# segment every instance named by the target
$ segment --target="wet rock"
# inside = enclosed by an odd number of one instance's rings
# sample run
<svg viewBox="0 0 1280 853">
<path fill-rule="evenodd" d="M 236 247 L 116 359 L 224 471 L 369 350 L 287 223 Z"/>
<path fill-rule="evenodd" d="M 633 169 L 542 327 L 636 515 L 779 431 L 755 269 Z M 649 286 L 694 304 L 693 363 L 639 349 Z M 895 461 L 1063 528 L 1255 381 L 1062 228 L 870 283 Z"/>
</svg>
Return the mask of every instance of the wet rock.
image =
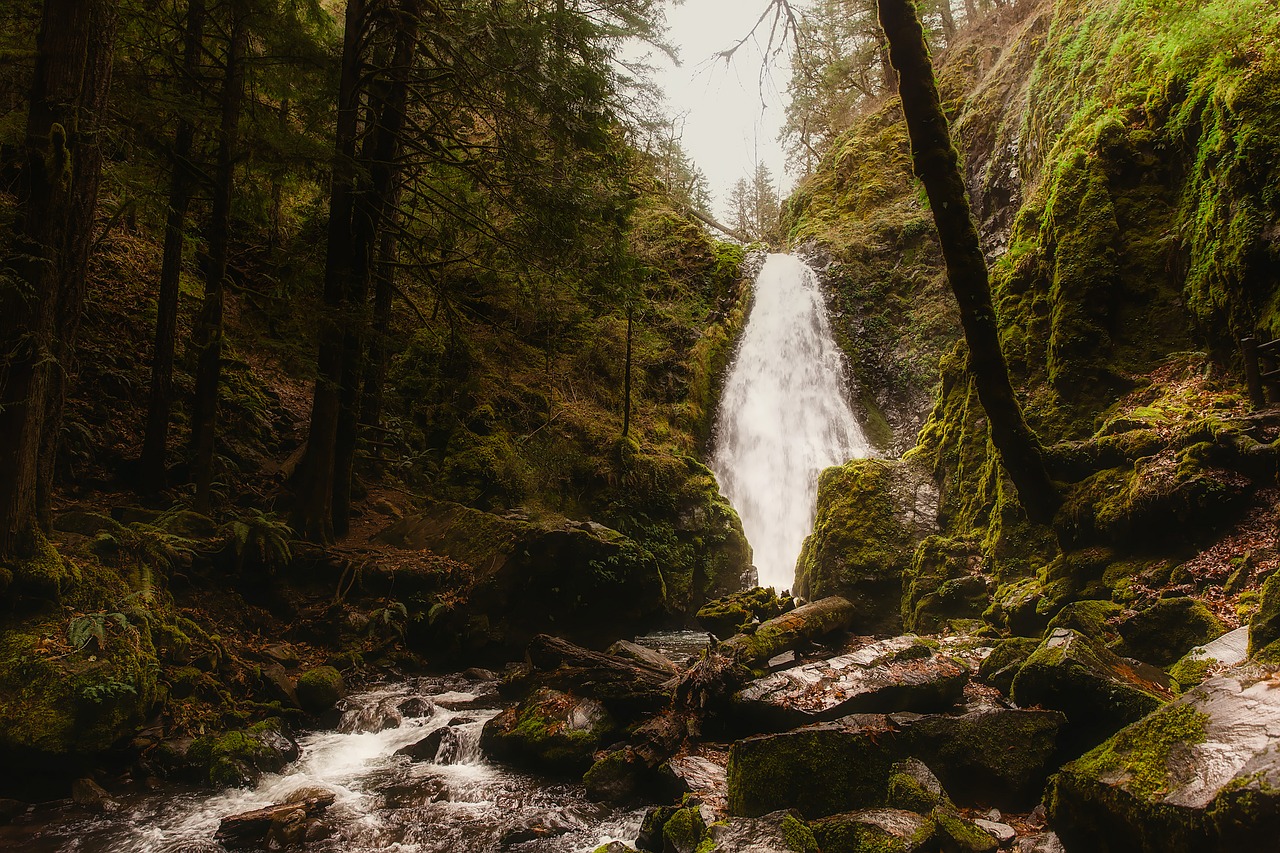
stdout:
<svg viewBox="0 0 1280 853">
<path fill-rule="evenodd" d="M 650 853 L 662 853 L 663 848 L 662 831 L 666 823 L 679 809 L 674 806 L 657 806 L 651 808 L 647 811 L 636 839 L 636 845 L 638 850 Z"/>
<path fill-rule="evenodd" d="M 273 840 L 278 844 L 297 843 L 306 837 L 307 821 L 327 809 L 336 800 L 332 793 L 294 803 L 283 803 L 223 818 L 215 835 L 216 840 L 229 849 L 266 848 Z"/>
<path fill-rule="evenodd" d="M 594 699 L 578 697 L 541 687 L 515 708 L 508 709 L 485 723 L 479 743 L 484 752 L 494 758 L 553 773 L 581 774 L 591 766 L 593 753 L 608 743 L 617 731 L 617 726 L 604 705 Z"/>
<path fill-rule="evenodd" d="M 909 462 L 862 459 L 823 471 L 819 480 L 816 516 L 812 535 L 806 540 L 797 564 L 795 592 L 809 598 L 840 594 L 852 603 L 856 630 L 867 633 L 889 634 L 901 632 L 900 608 L 904 576 L 920 541 L 937 532 L 938 491 L 931 474 L 923 466 Z"/>
<path fill-rule="evenodd" d="M 92 811 L 109 812 L 117 809 L 118 805 L 107 791 L 90 778 L 83 778 L 73 781 L 71 788 L 71 798 L 76 805 Z"/>
<path fill-rule="evenodd" d="M 477 667 L 472 667 L 463 671 L 462 675 L 466 678 L 478 681 L 492 681 L 497 680 L 500 676 L 495 672 L 491 670 Z"/>
<path fill-rule="evenodd" d="M 715 853 L 817 853 L 819 847 L 812 830 L 795 815 L 785 811 L 779 811 L 756 818 L 732 817 L 709 826 L 708 835 L 714 845 Z"/>
<path fill-rule="evenodd" d="M 780 653 L 797 647 L 839 630 L 847 630 L 852 623 L 855 613 L 853 605 L 845 599 L 838 596 L 831 596 L 803 606 L 761 624 L 751 634 L 738 634 L 721 644 L 720 650 L 746 664 L 764 661 Z"/>
<path fill-rule="evenodd" d="M 1206 643 L 1224 634 L 1227 629 L 1201 601 L 1187 597 L 1161 599 L 1149 608 L 1138 612 L 1117 625 L 1123 641 L 1116 650 L 1126 655 L 1162 667 L 1172 665 L 1192 648 Z"/>
<path fill-rule="evenodd" d="M 777 731 L 811 722 L 832 720 L 849 714 L 911 710 L 926 711 L 943 710 L 957 704 L 970 675 L 967 667 L 939 653 L 917 637 L 909 635 L 874 643 L 848 654 L 774 673 L 750 683 L 734 697 L 740 712 Z"/>
<path fill-rule="evenodd" d="M 503 847 L 511 847 L 529 842 L 561 836 L 576 828 L 574 823 L 553 812 L 547 812 L 542 814 L 523 819 L 517 825 L 506 828 L 502 833 L 500 842 Z"/>
<path fill-rule="evenodd" d="M 674 811 L 661 827 L 662 853 L 695 853 L 707 836 L 707 827 L 698 805 L 690 805 Z"/>
<path fill-rule="evenodd" d="M 334 667 L 322 666 L 304 672 L 297 681 L 297 696 L 299 705 L 307 712 L 316 715 L 322 714 L 335 706 L 346 694 L 346 688 L 342 676 Z"/>
<path fill-rule="evenodd" d="M 889 808 L 861 810 L 827 817 L 813 822 L 811 828 L 819 848 L 825 851 L 858 851 L 871 850 L 889 853 L 925 853 L 936 848 L 933 844 L 934 828 L 930 820 L 915 812 Z"/>
<path fill-rule="evenodd" d="M 939 715 L 894 714 L 889 718 L 906 753 L 923 761 L 960 803 L 967 805 L 995 805 L 1010 809 L 1030 808 L 1038 801 L 1058 755 L 1060 734 L 1067 719 L 1057 711 L 1025 710 L 996 707 L 982 707 L 957 716 Z"/>
<path fill-rule="evenodd" d="M 587 797 L 593 801 L 619 804 L 628 802 L 638 797 L 651 778 L 651 769 L 629 748 L 625 747 L 609 753 L 595 762 L 582 778 Z"/>
<path fill-rule="evenodd" d="M 596 848 L 592 853 L 636 853 L 635 849 L 622 842 L 614 840 Z"/>
<path fill-rule="evenodd" d="M 1169 673 L 1183 690 L 1191 689 L 1203 681 L 1210 669 L 1234 667 L 1244 662 L 1248 656 L 1249 626 L 1242 626 L 1204 645 L 1195 647 L 1186 653 L 1175 665 L 1169 668 Z"/>
<path fill-rule="evenodd" d="M 1016 836 L 1016 832 L 1014 828 L 1006 824 L 995 821 L 983 819 L 975 819 L 974 823 L 977 827 L 990 835 L 996 840 L 999 845 L 1003 846 L 1013 841 Z"/>
<path fill-rule="evenodd" d="M 728 754 L 704 749 L 701 753 L 688 754 L 672 758 L 666 765 L 666 770 L 682 793 L 691 793 L 718 813 L 727 810 L 727 766 Z"/>
<path fill-rule="evenodd" d="M 679 670 L 675 663 L 659 652 L 626 640 L 619 640 L 611 645 L 607 650 L 607 654 L 643 665 L 650 669 L 666 672 L 674 676 Z"/>
<path fill-rule="evenodd" d="M 420 740 L 414 743 L 396 750 L 395 755 L 408 757 L 416 761 L 435 761 L 445 739 L 452 735 L 456 737 L 452 729 L 446 726 L 434 730 Z"/>
<path fill-rule="evenodd" d="M 1173 851 L 1227 851 L 1272 849 L 1280 829 L 1280 667 L 1247 664 L 1210 679 L 1167 706 L 1134 723 L 1083 757 L 1064 766 L 1052 781 L 1047 799 L 1050 822 L 1068 848 L 1102 853 Z"/>
<path fill-rule="evenodd" d="M 300 748 L 293 739 L 275 727 L 259 726 L 254 732 L 254 737 L 259 745 L 254 761 L 256 768 L 265 772 L 279 772 L 300 757 Z"/>
<path fill-rule="evenodd" d="M 396 704 L 396 709 L 403 719 L 417 719 L 431 716 L 435 713 L 436 707 L 432 702 L 424 697 L 415 696 L 406 699 Z"/>
<path fill-rule="evenodd" d="M 345 733 L 377 732 L 399 727 L 403 722 L 403 717 L 397 706 L 391 703 L 380 703 L 347 707 L 349 703 L 344 701 L 340 705 L 344 711 L 338 726 L 339 731 Z"/>
<path fill-rule="evenodd" d="M 1157 708 L 1171 697 L 1169 677 L 1153 667 L 1121 658 L 1070 629 L 1055 629 L 1021 668 L 1012 684 L 1012 697 L 1021 707 L 1039 706 L 1064 712 L 1070 725 L 1070 741 L 1067 748 L 1079 752 L 1097 744 L 1126 725 L 1139 719 Z"/>
</svg>

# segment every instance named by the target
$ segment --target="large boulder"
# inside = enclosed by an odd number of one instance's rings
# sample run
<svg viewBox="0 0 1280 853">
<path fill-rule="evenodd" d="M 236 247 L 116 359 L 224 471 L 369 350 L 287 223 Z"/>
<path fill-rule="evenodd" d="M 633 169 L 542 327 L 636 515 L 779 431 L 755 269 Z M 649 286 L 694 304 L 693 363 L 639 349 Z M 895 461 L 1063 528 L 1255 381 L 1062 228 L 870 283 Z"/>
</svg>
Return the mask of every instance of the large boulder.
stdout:
<svg viewBox="0 0 1280 853">
<path fill-rule="evenodd" d="M 1089 753 L 1063 767 L 1051 782 L 1047 801 L 1051 823 L 1068 849 L 1109 853 L 1150 853 L 1179 850 L 1217 852 L 1273 849 L 1280 834 L 1280 690 L 1276 690 L 1280 667 L 1247 664 L 1216 677 L 1125 729 Z"/>
<path fill-rule="evenodd" d="M 855 713 L 883 713 L 895 711 L 941 711 L 957 703 L 969 678 L 968 668 L 953 659 L 938 653 L 934 647 L 917 637 L 908 635 L 872 643 L 848 654 L 776 672 L 751 682 L 734 697 L 740 713 L 767 729 L 779 730 L 814 722 L 832 720 Z"/>
<path fill-rule="evenodd" d="M 503 517 L 449 502 L 431 503 L 421 514 L 400 519 L 379 535 L 381 540 L 403 549 L 431 551 L 469 565 L 473 570 L 464 604 L 451 609 L 443 605 L 416 622 L 427 635 L 418 639 L 438 649 L 441 642 L 478 650 L 523 648 L 535 634 L 549 631 L 579 642 L 602 640 L 639 632 L 663 614 L 667 596 L 662 573 L 652 554 L 626 535 L 593 522 L 558 522 L 536 523 Z"/>
<path fill-rule="evenodd" d="M 708 837 L 713 843 L 715 853 L 818 853 L 820 848 L 810 828 L 792 813 L 780 811 L 755 818 L 732 817 L 713 823 L 708 830 Z"/>
<path fill-rule="evenodd" d="M 1248 658 L 1249 626 L 1242 626 L 1203 645 L 1192 648 L 1173 666 L 1168 671 L 1182 690 L 1188 690 L 1200 684 L 1211 670 L 1232 668 L 1242 663 Z"/>
<path fill-rule="evenodd" d="M 1056 756 L 1062 715 L 1053 712 L 991 708 L 974 710 L 962 715 L 872 714 L 852 715 L 833 722 L 813 724 L 784 733 L 749 737 L 733 743 L 727 773 L 730 813 L 753 816 L 784 808 L 797 808 L 810 819 L 857 809 L 884 807 L 890 803 L 895 776 L 901 776 L 909 758 L 924 762 L 963 802 L 1011 809 L 1034 804 Z"/>
<path fill-rule="evenodd" d="M 902 628 L 899 609 L 904 575 L 921 540 L 937 532 L 938 491 L 929 472 L 911 462 L 862 459 L 824 470 L 819 479 L 816 518 L 812 534 L 806 539 L 797 565 L 795 591 L 810 600 L 837 594 L 852 602 L 855 613 L 854 628 L 864 633 L 895 634 Z"/>
<path fill-rule="evenodd" d="M 333 708 L 346 694 L 345 682 L 340 672 L 332 666 L 322 666 L 310 669 L 302 673 L 297 682 L 296 691 L 298 704 L 309 713 L 317 715 L 322 714 Z"/>
<path fill-rule="evenodd" d="M 608 744 L 618 731 L 617 725 L 604 706 L 594 699 L 578 697 L 546 688 L 539 688 L 515 708 L 507 709 L 487 722 L 483 728 L 480 744 L 485 753 L 496 759 L 542 771 L 560 774 L 579 775 L 591 767 L 594 752 Z"/>
<path fill-rule="evenodd" d="M 1127 656 L 1161 667 L 1171 666 L 1191 649 L 1209 642 L 1225 633 L 1227 628 L 1201 601 L 1188 597 L 1162 598 L 1151 606 L 1119 622 L 1117 626 L 1122 639 L 1117 649 Z"/>
<path fill-rule="evenodd" d="M 927 853 L 936 849 L 934 822 L 919 814 L 899 809 L 879 808 L 867 809 L 826 817 L 813 822 L 811 828 L 821 851 L 882 851 L 886 853 Z"/>
<path fill-rule="evenodd" d="M 1126 725 L 1141 718 L 1172 698 L 1169 677 L 1153 667 L 1122 658 L 1071 629 L 1054 629 L 1022 666 L 1012 684 L 1012 699 L 1022 707 L 1038 706 L 1065 712 L 1070 728 L 1070 741 L 1066 747 L 1076 754 L 1094 746 Z"/>
</svg>

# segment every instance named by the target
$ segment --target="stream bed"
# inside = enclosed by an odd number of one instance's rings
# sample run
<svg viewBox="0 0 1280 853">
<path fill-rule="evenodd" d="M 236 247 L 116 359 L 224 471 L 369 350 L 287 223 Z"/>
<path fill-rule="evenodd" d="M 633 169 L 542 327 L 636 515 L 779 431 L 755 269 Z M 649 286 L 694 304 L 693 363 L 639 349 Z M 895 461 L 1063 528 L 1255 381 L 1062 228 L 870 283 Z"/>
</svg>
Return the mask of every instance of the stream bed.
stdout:
<svg viewBox="0 0 1280 853">
<path fill-rule="evenodd" d="M 417 679 L 373 688 L 344 699 L 344 716 L 337 730 L 312 732 L 299 739 L 300 757 L 280 773 L 265 775 L 254 788 L 215 791 L 165 783 L 145 793 L 120 795 L 113 810 L 95 814 L 68 803 L 47 804 L 9 826 L 0 826 L 0 849 L 40 852 L 69 851 L 88 853 L 217 853 L 224 848 L 213 839 L 222 818 L 306 795 L 332 794 L 336 800 L 321 817 L 316 837 L 300 848 L 313 853 L 380 851 L 478 853 L 508 850 L 526 853 L 589 851 L 610 840 L 634 841 L 645 811 L 620 809 L 587 801 L 581 785 L 521 773 L 486 761 L 477 746 L 484 723 L 499 712 L 496 683 L 450 676 Z M 453 729 L 434 761 L 418 761 L 395 753 L 445 726 Z M 655 646 L 689 647 L 689 639 L 674 634 L 655 637 Z M 397 710 L 408 703 L 424 716 L 401 715 Z"/>
</svg>

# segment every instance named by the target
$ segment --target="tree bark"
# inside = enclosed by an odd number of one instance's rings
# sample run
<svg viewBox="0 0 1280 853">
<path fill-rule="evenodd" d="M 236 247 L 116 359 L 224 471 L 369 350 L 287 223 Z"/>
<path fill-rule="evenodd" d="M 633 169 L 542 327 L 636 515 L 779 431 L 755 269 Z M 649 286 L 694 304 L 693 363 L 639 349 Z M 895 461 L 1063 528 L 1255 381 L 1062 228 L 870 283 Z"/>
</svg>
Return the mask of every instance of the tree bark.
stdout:
<svg viewBox="0 0 1280 853">
<path fill-rule="evenodd" d="M 336 440 L 340 408 L 343 343 L 343 309 L 353 267 L 352 225 L 357 183 L 356 153 L 363 50 L 367 21 L 365 0 L 348 0 L 346 9 L 328 223 L 324 292 L 325 313 L 321 321 L 317 373 L 305 455 L 300 465 L 295 486 L 296 500 L 290 522 L 299 536 L 324 545 L 333 541 L 332 507 Z"/>
<path fill-rule="evenodd" d="M 73 348 L 83 304 L 88 253 L 100 179 L 101 155 L 96 133 L 109 90 L 116 22 L 116 4 L 110 0 L 46 0 L 43 8 L 27 122 L 12 247 L 0 285 L 0 501 L 0 557 L 26 555 L 37 544 L 40 507 L 47 509 L 52 489 L 52 463 L 63 400 L 65 362 Z"/>
<path fill-rule="evenodd" d="M 179 121 L 173 148 L 173 166 L 168 204 L 157 306 L 157 320 L 154 344 L 149 401 L 143 447 L 139 462 L 139 484 L 145 492 L 156 492 L 166 485 L 166 456 L 172 404 L 172 374 L 174 361 L 185 221 L 195 181 L 191 160 L 194 144 L 194 126 L 184 118 Z M 184 41 L 183 78 L 179 91 L 184 98 L 194 99 L 202 45 L 205 9 L 204 0 L 190 0 Z"/>
<path fill-rule="evenodd" d="M 379 238 L 378 258 L 375 273 L 372 329 L 365 369 L 360 412 L 360 427 L 377 430 L 381 425 L 381 415 L 384 403 L 386 379 L 390 349 L 389 342 L 398 236 L 396 230 L 396 210 L 398 203 L 398 192 L 391 200 L 386 223 Z M 382 458 L 380 444 L 376 452 L 376 468 L 381 472 Z"/>
<path fill-rule="evenodd" d="M 627 315 L 627 326 L 624 375 L 624 418 L 622 434 L 623 438 L 628 437 L 631 412 L 631 384 L 633 329 L 633 307 L 628 306 Z"/>
<path fill-rule="evenodd" d="M 889 40 L 891 60 L 899 75 L 900 94 L 910 137 L 915 171 L 925 186 L 939 236 L 951 286 L 958 302 L 969 355 L 969 370 L 988 420 L 991 439 L 1030 519 L 1042 523 L 1050 523 L 1062 499 L 1047 471 L 1041 445 L 1027 424 L 1014 391 L 1000 345 L 998 324 L 990 293 L 988 271 L 970 211 L 957 153 L 951 142 L 923 32 L 913 0 L 878 0 L 881 23 Z"/>
<path fill-rule="evenodd" d="M 232 7 L 229 42 L 225 63 L 217 164 L 208 235 L 208 250 L 204 299 L 195 335 L 198 358 L 192 417 L 191 451 L 193 459 L 196 511 L 206 514 L 210 511 L 216 436 L 223 328 L 224 281 L 226 275 L 232 199 L 234 191 L 234 172 L 244 87 L 244 69 L 243 54 L 247 41 L 247 28 L 243 9 Z"/>
</svg>

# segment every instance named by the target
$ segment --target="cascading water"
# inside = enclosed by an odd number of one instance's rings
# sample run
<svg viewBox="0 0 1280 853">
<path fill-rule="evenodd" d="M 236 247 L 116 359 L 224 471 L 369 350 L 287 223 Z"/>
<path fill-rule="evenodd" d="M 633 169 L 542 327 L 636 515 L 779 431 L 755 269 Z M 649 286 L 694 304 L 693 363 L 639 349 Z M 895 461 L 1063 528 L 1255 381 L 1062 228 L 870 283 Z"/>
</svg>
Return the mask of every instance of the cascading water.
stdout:
<svg viewBox="0 0 1280 853">
<path fill-rule="evenodd" d="M 835 343 L 816 276 L 806 264 L 792 255 L 770 254 L 757 277 L 753 303 L 741 344 L 731 367 L 720 402 L 712 464 L 722 490 L 737 511 L 753 550 L 760 583 L 781 590 L 792 586 L 796 560 L 814 519 L 818 475 L 824 468 L 867 455 L 870 449 L 847 401 L 848 388 L 841 354 Z"/>
</svg>

